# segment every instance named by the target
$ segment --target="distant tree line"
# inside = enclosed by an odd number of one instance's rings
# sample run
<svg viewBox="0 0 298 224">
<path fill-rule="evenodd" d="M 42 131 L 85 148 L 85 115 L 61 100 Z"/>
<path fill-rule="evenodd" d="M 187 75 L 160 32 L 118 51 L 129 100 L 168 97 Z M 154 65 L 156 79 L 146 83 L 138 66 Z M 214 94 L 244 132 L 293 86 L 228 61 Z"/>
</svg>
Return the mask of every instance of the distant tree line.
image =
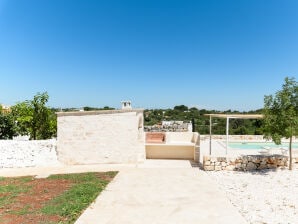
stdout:
<svg viewBox="0 0 298 224">
<path fill-rule="evenodd" d="M 82 108 L 84 109 L 82 110 L 86 111 L 90 111 L 103 110 L 114 110 L 116 109 L 108 106 L 104 106 L 103 108 L 91 107 L 86 106 Z"/>
<path fill-rule="evenodd" d="M 179 105 L 171 109 L 152 109 L 144 111 L 144 116 L 145 126 L 152 125 L 161 124 L 163 121 L 178 120 L 187 122 L 194 121 L 195 132 L 199 132 L 201 134 L 209 134 L 209 117 L 203 115 L 216 113 L 225 114 L 262 114 L 262 109 L 257 110 L 253 111 L 244 112 L 234 111 L 229 110 L 225 111 L 198 109 L 194 107 L 189 108 L 184 105 Z M 250 119 L 230 119 L 230 125 L 229 134 L 240 135 L 244 135 L 248 134 L 255 135 L 263 135 L 262 126 L 262 120 Z M 212 134 L 225 134 L 226 130 L 226 119 L 220 118 L 212 118 Z"/>
</svg>

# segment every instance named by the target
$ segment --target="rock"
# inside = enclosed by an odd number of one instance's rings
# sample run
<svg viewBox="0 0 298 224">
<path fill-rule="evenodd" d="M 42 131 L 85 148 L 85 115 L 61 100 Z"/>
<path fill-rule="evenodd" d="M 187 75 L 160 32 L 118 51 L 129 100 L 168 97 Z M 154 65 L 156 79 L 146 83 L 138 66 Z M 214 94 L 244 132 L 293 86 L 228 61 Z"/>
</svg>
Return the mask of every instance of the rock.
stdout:
<svg viewBox="0 0 298 224">
<path fill-rule="evenodd" d="M 269 169 L 273 169 L 277 168 L 277 165 L 275 164 L 269 164 L 267 165 Z"/>
<path fill-rule="evenodd" d="M 215 162 L 216 167 L 217 166 L 220 166 L 221 164 L 221 162 Z"/>
<path fill-rule="evenodd" d="M 248 162 L 247 167 L 246 165 L 246 170 L 251 171 L 252 170 L 256 170 L 257 168 L 257 166 L 252 162 Z"/>
<path fill-rule="evenodd" d="M 253 164 L 254 163 L 258 163 L 258 164 L 262 161 L 257 157 L 256 157 L 252 159 Z"/>
<path fill-rule="evenodd" d="M 241 168 L 242 164 L 240 163 L 236 163 L 235 166 L 235 168 Z"/>
<path fill-rule="evenodd" d="M 226 165 L 225 170 L 230 171 L 231 171 L 235 170 L 235 166 L 234 165 L 230 165 L 228 166 L 227 167 Z"/>
</svg>

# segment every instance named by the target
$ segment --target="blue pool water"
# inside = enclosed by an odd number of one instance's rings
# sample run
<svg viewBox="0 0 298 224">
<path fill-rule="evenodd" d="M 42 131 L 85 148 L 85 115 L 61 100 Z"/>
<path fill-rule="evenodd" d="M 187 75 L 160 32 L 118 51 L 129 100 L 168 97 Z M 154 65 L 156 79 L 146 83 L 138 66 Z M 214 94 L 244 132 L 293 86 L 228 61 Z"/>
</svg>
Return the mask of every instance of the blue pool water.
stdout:
<svg viewBox="0 0 298 224">
<path fill-rule="evenodd" d="M 281 145 L 277 145 L 273 143 L 269 142 L 229 142 L 229 148 L 240 149 L 246 149 L 244 150 L 254 149 L 258 150 L 260 149 L 264 149 L 264 147 L 268 147 L 277 148 L 283 147 L 287 148 L 289 147 L 289 143 L 282 143 Z M 296 142 L 297 143 L 292 143 L 292 148 L 298 148 L 298 143 Z"/>
</svg>

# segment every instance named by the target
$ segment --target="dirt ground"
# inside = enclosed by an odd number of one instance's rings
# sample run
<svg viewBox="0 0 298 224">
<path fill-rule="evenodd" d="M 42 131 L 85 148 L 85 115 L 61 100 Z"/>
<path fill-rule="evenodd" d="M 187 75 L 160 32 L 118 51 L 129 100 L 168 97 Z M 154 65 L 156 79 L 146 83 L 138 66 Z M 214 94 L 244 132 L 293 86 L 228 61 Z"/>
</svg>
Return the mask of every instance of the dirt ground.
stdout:
<svg viewBox="0 0 298 224">
<path fill-rule="evenodd" d="M 52 224 L 61 222 L 65 221 L 63 217 L 56 215 L 47 215 L 42 213 L 41 209 L 45 204 L 47 202 L 71 188 L 73 184 L 71 180 L 67 179 L 37 179 L 33 177 L 25 177 L 21 178 L 6 178 L 0 181 L 0 187 L 4 187 L 10 185 L 19 186 L 23 189 L 25 189 L 24 192 L 17 193 L 16 196 L 13 196 L 8 203 L 3 203 L 0 207 L 0 223 L 5 224 Z M 4 198 L 5 196 L 9 196 L 11 192 L 4 192 L 0 193 L 0 198 Z M 110 179 L 110 178 L 102 174 L 102 179 Z"/>
</svg>

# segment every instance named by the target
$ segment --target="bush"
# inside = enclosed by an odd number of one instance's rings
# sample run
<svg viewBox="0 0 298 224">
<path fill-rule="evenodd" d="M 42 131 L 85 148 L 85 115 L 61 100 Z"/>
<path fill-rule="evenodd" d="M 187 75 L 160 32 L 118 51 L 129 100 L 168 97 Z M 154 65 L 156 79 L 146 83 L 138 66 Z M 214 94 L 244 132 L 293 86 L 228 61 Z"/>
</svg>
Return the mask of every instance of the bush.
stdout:
<svg viewBox="0 0 298 224">
<path fill-rule="evenodd" d="M 0 139 L 12 139 L 12 138 L 14 135 L 14 124 L 13 119 L 11 115 L 12 114 L 4 114 L 0 113 Z"/>
</svg>

